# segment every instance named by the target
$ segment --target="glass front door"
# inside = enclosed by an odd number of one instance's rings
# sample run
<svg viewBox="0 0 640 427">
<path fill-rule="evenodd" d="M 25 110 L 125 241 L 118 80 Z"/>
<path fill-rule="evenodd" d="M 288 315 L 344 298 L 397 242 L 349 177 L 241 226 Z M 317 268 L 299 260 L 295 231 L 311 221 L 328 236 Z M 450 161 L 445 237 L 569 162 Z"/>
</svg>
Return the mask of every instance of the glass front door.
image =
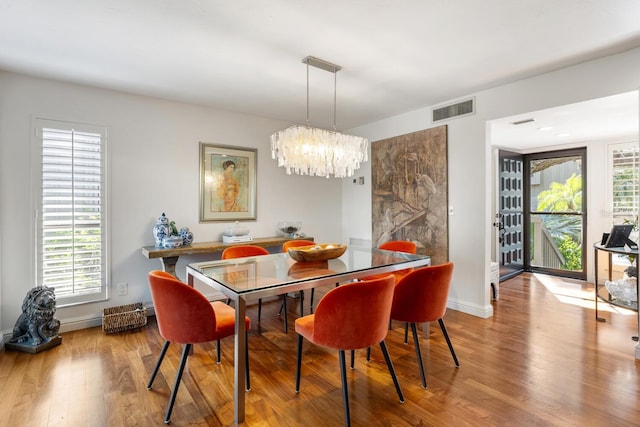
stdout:
<svg viewBox="0 0 640 427">
<path fill-rule="evenodd" d="M 586 149 L 578 149 L 534 154 L 525 156 L 527 181 L 525 198 L 528 213 L 525 226 L 526 257 L 531 271 L 537 271 L 569 277 L 586 279 L 585 261 L 586 257 L 585 245 L 586 203 Z"/>
</svg>

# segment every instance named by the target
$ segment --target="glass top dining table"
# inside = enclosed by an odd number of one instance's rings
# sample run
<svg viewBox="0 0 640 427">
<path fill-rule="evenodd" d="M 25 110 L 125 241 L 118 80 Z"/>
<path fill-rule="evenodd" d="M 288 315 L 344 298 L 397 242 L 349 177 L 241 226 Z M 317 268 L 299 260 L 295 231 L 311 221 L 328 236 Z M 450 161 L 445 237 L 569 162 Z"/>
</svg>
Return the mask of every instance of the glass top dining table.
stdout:
<svg viewBox="0 0 640 427">
<path fill-rule="evenodd" d="M 309 289 L 319 286 L 343 283 L 373 275 L 430 265 L 430 257 L 426 255 L 418 255 L 361 247 L 348 247 L 344 254 L 338 258 L 324 261 L 297 262 L 290 257 L 288 253 L 279 253 L 267 255 L 187 264 L 186 270 L 187 282 L 192 287 L 196 280 L 215 289 L 234 301 L 236 321 L 234 359 L 234 420 L 236 425 L 243 422 L 245 417 L 245 397 L 244 393 L 245 375 L 245 335 L 244 320 L 247 301 Z"/>
</svg>

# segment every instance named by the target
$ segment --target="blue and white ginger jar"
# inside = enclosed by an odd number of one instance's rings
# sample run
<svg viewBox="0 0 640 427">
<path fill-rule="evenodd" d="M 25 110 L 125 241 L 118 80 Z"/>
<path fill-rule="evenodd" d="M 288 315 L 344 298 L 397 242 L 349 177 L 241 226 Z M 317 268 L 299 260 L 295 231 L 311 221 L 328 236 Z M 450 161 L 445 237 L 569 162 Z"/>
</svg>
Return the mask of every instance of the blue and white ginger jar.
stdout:
<svg viewBox="0 0 640 427">
<path fill-rule="evenodd" d="M 183 239 L 183 246 L 187 246 L 191 244 L 193 241 L 193 233 L 189 231 L 189 227 L 182 227 L 179 232 L 179 236 Z"/>
<path fill-rule="evenodd" d="M 163 239 L 171 235 L 171 231 L 168 218 L 165 215 L 165 213 L 161 213 L 163 214 L 158 218 L 156 223 L 153 229 L 153 234 L 155 241 L 155 247 L 163 247 Z"/>
</svg>

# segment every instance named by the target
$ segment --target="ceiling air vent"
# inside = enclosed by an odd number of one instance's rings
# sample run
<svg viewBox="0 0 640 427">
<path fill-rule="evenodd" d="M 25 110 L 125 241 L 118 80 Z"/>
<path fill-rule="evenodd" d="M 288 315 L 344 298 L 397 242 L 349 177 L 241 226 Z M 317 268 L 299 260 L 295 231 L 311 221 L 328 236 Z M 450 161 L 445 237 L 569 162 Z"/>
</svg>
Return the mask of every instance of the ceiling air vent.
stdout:
<svg viewBox="0 0 640 427">
<path fill-rule="evenodd" d="M 433 109 L 433 122 L 435 122 L 461 116 L 472 114 L 474 113 L 474 98 L 470 99 L 453 104 Z"/>
</svg>

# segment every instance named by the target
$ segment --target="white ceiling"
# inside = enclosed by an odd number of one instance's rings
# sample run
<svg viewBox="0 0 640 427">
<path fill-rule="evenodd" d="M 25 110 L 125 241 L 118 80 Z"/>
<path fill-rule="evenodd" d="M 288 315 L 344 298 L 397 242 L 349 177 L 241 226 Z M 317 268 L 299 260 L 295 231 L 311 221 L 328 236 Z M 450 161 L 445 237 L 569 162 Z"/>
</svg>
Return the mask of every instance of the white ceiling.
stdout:
<svg viewBox="0 0 640 427">
<path fill-rule="evenodd" d="M 520 151 L 527 151 L 538 150 L 545 147 L 554 147 L 592 141 L 604 141 L 631 142 L 638 141 L 639 123 L 640 114 L 639 107 L 640 102 L 638 92 L 635 91 L 564 106 L 503 118 L 490 123 L 491 135 L 491 141 L 493 145 Z"/>
<path fill-rule="evenodd" d="M 55 0 L 0 0 L 0 69 L 209 106 L 294 122 L 305 122 L 306 67 L 300 61 L 309 54 L 344 67 L 337 75 L 337 129 L 346 129 L 452 99 L 504 83 L 640 46 L 640 1 L 634 0 L 321 0 Z M 333 74 L 312 67 L 310 74 L 311 124 L 322 127 L 332 127 Z"/>
</svg>

